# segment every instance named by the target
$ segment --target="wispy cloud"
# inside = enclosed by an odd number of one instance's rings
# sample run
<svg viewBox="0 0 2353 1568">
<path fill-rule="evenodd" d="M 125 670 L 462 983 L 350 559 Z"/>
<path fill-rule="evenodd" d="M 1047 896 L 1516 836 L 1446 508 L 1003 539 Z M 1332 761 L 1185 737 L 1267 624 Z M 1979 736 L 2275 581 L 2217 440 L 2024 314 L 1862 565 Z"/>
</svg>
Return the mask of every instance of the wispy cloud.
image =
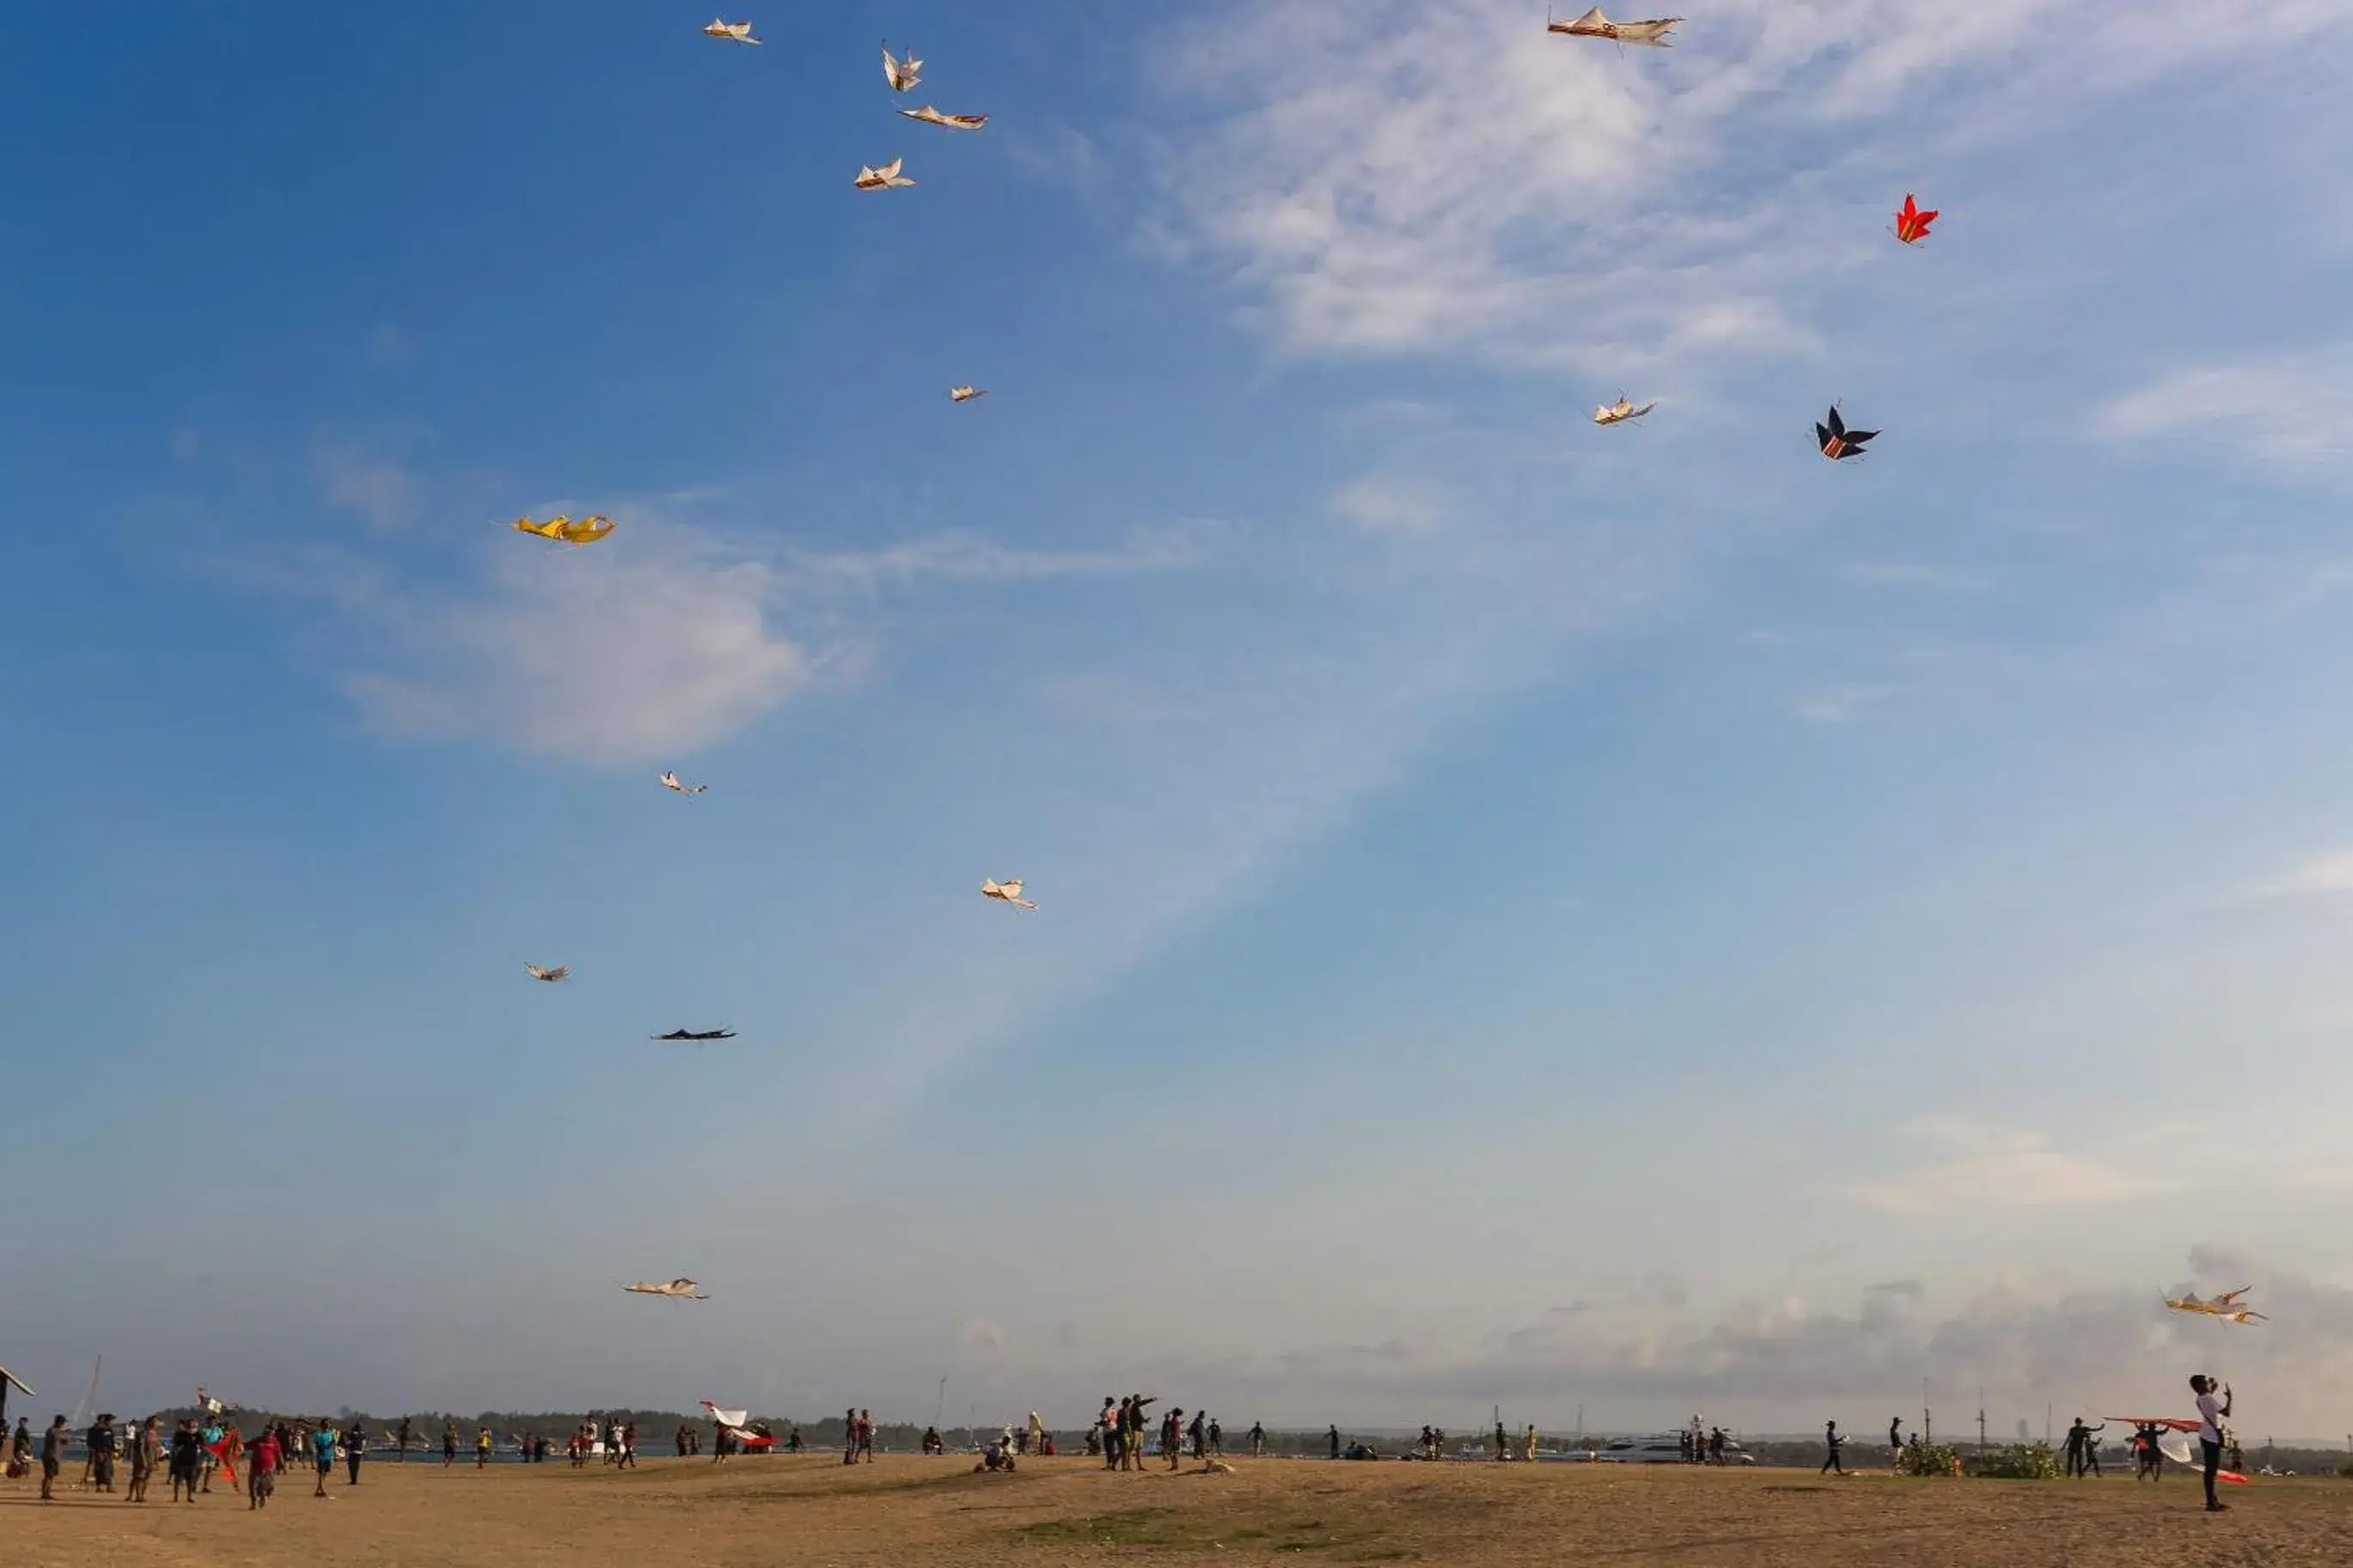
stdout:
<svg viewBox="0 0 2353 1568">
<path fill-rule="evenodd" d="M 2258 887 L 2254 891 L 2264 896 L 2327 895 L 2353 893 L 2353 849 L 2327 852 Z"/>
<path fill-rule="evenodd" d="M 2043 1135 L 1945 1119 L 1915 1121 L 1904 1130 L 1909 1143 L 1941 1151 L 1936 1156 L 1892 1172 L 1867 1187 L 1836 1189 L 1853 1201 L 1891 1214 L 1930 1215 L 1958 1211 L 2035 1208 L 2108 1204 L 2181 1189 L 2186 1184 L 2088 1154 L 2058 1150 Z"/>
<path fill-rule="evenodd" d="M 1846 684 L 1815 689 L 1799 694 L 1790 701 L 1790 713 L 1800 721 L 1817 725 L 1834 726 L 1849 724 L 1860 718 L 1870 705 L 1885 696 L 1891 689 L 1881 685 Z"/>
<path fill-rule="evenodd" d="M 2147 385 L 2111 401 L 2100 412 L 2094 428 L 2106 437 L 2132 441 L 2186 438 L 2203 448 L 2227 450 L 2269 462 L 2305 465 L 2353 460 L 2353 348 L 2341 348 L 2187 367 L 2167 373 Z"/>
<path fill-rule="evenodd" d="M 411 513 L 413 480 L 409 471 L 400 464 L 350 444 L 322 444 L 313 454 L 314 479 L 322 498 L 332 506 L 359 513 L 379 528 L 389 528 L 404 521 Z"/>
<path fill-rule="evenodd" d="M 1867 0 L 1830 13 L 1764 0 L 1728 0 L 1682 34 L 1672 56 L 1635 58 L 1547 35 L 1529 11 L 1472 0 L 1372 0 L 1339 10 L 1308 0 L 1264 0 L 1181 29 L 1163 57 L 1163 87 L 1225 117 L 1167 160 L 1167 244 L 1229 265 L 1285 346 L 1305 353 L 1457 351 L 1626 371 L 1658 360 L 1806 353 L 1817 341 L 1809 296 L 1866 253 L 1847 240 L 1834 181 L 1740 156 L 1767 135 L 1821 137 L 1821 124 L 1886 111 L 1902 95 L 1941 87 L 1950 122 L 1986 136 L 2026 136 L 2084 112 L 2085 97 L 2232 51 L 2284 48 L 2297 37 L 2348 24 L 2341 6 L 2180 0 L 2099 17 L 2065 0 L 1991 0 L 1961 9 L 1924 0 Z M 2045 62 L 2033 45 L 2055 28 L 2072 46 Z M 1713 171 L 1737 165 L 1737 184 L 1699 183 Z"/>
<path fill-rule="evenodd" d="M 1367 532 L 1421 537 L 1438 531 L 1444 525 L 1448 511 L 1447 498 L 1433 485 L 1418 479 L 1377 474 L 1363 477 L 1339 489 L 1328 503 L 1334 514 Z"/>
</svg>

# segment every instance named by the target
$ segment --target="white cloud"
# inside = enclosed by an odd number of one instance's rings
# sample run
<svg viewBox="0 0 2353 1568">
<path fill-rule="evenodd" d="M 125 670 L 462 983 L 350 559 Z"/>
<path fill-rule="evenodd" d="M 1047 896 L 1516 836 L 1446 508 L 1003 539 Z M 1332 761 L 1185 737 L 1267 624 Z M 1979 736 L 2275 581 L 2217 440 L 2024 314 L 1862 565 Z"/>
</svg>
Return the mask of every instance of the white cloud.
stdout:
<svg viewBox="0 0 2353 1568">
<path fill-rule="evenodd" d="M 1905 1131 L 1909 1140 L 1951 1151 L 1944 1156 L 1894 1171 L 1883 1182 L 1860 1189 L 1841 1185 L 1837 1192 L 1883 1212 L 1905 1215 L 2102 1205 L 2179 1190 L 2185 1184 L 2088 1155 L 2057 1150 L 2045 1136 L 1945 1119 L 1912 1122 Z"/>
<path fill-rule="evenodd" d="M 1886 694 L 1887 688 L 1873 685 L 1850 684 L 1820 688 L 1802 693 L 1791 700 L 1790 712 L 1803 721 L 1820 725 L 1845 725 L 1858 719 L 1869 704 Z"/>
<path fill-rule="evenodd" d="M 2276 896 L 2316 894 L 2335 894 L 2353 892 L 2353 851 L 2332 851 L 2306 862 L 2280 878 L 2256 889 L 2260 894 Z"/>
<path fill-rule="evenodd" d="M 410 513 L 413 480 L 403 466 L 349 445 L 332 444 L 320 447 L 314 454 L 314 478 L 321 495 L 329 504 L 361 514 L 380 528 L 395 526 Z"/>
<path fill-rule="evenodd" d="M 1823 123 L 1878 113 L 1928 88 L 1949 88 L 1947 123 L 1991 135 L 2022 137 L 2084 112 L 2084 98 L 2230 51 L 2275 49 L 2349 18 L 2325 0 L 2283 6 L 2247 0 L 2179 0 L 2100 15 L 2072 0 L 1985 0 L 1961 8 L 1928 0 L 1861 0 L 1834 6 L 1775 0 L 1725 0 L 1680 34 L 1672 54 L 1618 50 L 1546 35 L 1532 10 L 1476 0 L 1375 0 L 1338 9 L 1314 0 L 1262 0 L 1180 29 L 1162 57 L 1164 81 L 1197 117 L 1204 100 L 1227 113 L 1166 159 L 1168 245 L 1228 265 L 1291 350 L 1318 354 L 1466 350 L 1623 374 L 1658 359 L 1807 353 L 1817 340 L 1803 317 L 1830 278 L 1870 254 L 1817 158 L 1799 170 L 1745 155 L 1767 140 L 1823 142 Z M 1737 183 L 1708 186 L 1703 176 L 1735 168 Z M 2036 43 L 2063 34 L 2068 47 L 2044 53 Z"/>
<path fill-rule="evenodd" d="M 1438 531 L 1444 524 L 1448 514 L 1447 498 L 1432 485 L 1416 479 L 1381 475 L 1367 475 L 1345 486 L 1332 496 L 1329 509 L 1337 516 L 1367 532 L 1421 537 Z"/>
<path fill-rule="evenodd" d="M 2101 410 L 2094 427 L 2100 434 L 2121 441 L 2189 437 L 2197 443 L 2276 463 L 2306 464 L 2353 458 L 2353 349 L 2339 349 L 2188 367 L 2167 374 L 2147 386 L 2113 400 Z"/>
<path fill-rule="evenodd" d="M 472 601 L 414 614 L 405 627 L 411 665 L 405 672 L 354 674 L 346 687 L 375 725 L 391 734 L 427 736 L 482 735 L 539 751 L 612 763 L 673 756 L 723 738 L 788 698 L 810 678 L 811 659 L 798 645 L 769 626 L 765 606 L 777 587 L 774 573 L 757 563 L 707 561 L 692 553 L 505 552 L 493 566 L 491 593 Z"/>
</svg>

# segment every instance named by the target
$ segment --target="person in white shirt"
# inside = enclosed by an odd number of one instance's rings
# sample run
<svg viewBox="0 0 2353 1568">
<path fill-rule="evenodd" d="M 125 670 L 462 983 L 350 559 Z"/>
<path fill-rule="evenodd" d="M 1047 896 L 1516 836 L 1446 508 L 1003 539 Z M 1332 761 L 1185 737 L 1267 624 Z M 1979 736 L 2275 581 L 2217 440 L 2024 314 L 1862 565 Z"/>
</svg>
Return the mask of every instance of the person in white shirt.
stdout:
<svg viewBox="0 0 2353 1568">
<path fill-rule="evenodd" d="M 2206 1510 L 2221 1512 L 2228 1508 L 2216 1498 L 2215 1482 L 2226 1437 L 2222 1423 L 2232 1413 L 2232 1393 L 2227 1384 L 2221 1385 L 2219 1401 L 2214 1394 L 2215 1384 L 2203 1374 L 2193 1374 L 2189 1381 L 2197 1396 L 2196 1403 L 2200 1421 L 2199 1435 L 2202 1452 Z"/>
</svg>

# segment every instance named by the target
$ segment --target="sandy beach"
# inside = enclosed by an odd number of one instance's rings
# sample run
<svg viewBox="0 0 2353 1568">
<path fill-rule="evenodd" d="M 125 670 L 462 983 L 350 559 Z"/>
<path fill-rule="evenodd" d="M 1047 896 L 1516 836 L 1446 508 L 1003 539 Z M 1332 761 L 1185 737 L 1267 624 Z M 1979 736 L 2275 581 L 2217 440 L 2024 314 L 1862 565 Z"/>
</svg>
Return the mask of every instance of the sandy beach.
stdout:
<svg viewBox="0 0 2353 1568">
<path fill-rule="evenodd" d="M 1906 1481 L 1881 1475 L 1818 1479 L 1809 1472 L 1238 1460 L 1236 1474 L 1107 1473 L 1082 1458 L 1027 1462 L 1013 1477 L 971 1474 L 969 1458 L 892 1458 L 848 1471 L 831 1456 L 754 1459 L 650 1461 L 635 1473 L 514 1466 L 442 1470 L 438 1463 L 370 1463 L 357 1489 L 333 1481 L 331 1503 L 312 1500 L 309 1477 L 290 1474 L 266 1513 L 218 1489 L 192 1507 L 157 1500 L 142 1508 L 77 1493 L 44 1509 L 28 1484 L 0 1489 L 0 1537 L 11 1563 L 314 1568 L 319 1563 L 514 1568 L 550 1564 L 999 1564 L 1127 1559 L 1156 1564 L 1292 1561 L 1552 1564 L 1581 1558 L 1630 1564 L 1984 1564 L 2032 1568 L 2102 1561 L 2248 1566 L 2353 1563 L 2353 1486 L 2312 1479 L 2239 1489 L 2226 1516 L 2198 1511 L 2196 1481 L 2047 1483 Z"/>
</svg>

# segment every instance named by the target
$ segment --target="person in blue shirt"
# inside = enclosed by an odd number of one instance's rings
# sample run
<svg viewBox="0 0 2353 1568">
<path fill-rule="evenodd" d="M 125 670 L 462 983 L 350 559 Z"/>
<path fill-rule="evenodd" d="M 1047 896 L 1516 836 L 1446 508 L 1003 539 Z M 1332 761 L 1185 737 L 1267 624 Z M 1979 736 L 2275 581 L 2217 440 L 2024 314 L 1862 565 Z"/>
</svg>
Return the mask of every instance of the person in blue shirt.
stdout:
<svg viewBox="0 0 2353 1568">
<path fill-rule="evenodd" d="M 316 1478 L 315 1498 L 327 1498 L 326 1482 L 333 1469 L 337 1434 L 330 1425 L 322 1422 L 311 1436 L 315 1463 Z"/>
</svg>

